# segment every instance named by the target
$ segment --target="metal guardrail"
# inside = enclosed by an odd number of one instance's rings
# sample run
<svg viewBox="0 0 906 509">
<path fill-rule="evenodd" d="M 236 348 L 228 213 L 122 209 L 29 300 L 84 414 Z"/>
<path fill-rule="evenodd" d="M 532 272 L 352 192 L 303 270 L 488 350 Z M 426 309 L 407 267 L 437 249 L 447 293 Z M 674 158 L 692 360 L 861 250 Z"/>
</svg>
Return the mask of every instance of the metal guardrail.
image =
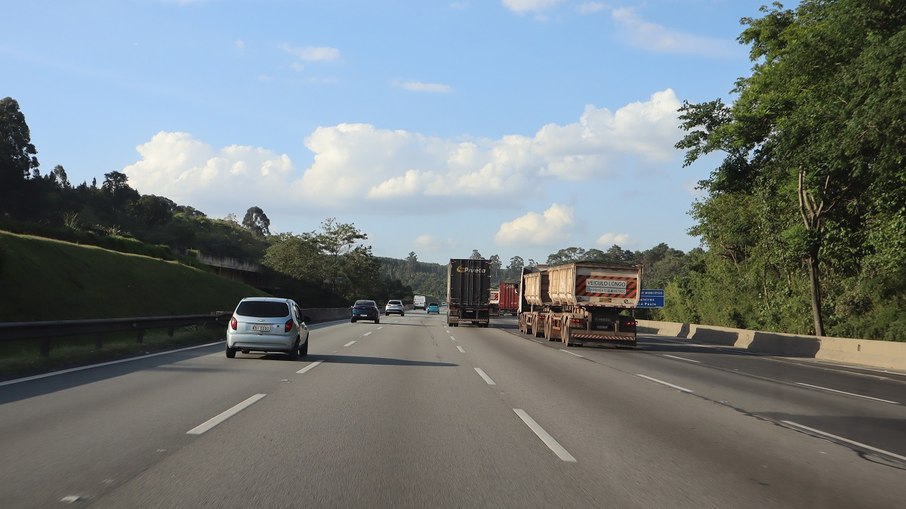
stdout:
<svg viewBox="0 0 906 509">
<path fill-rule="evenodd" d="M 52 339 L 71 336 L 95 334 L 97 348 L 103 347 L 103 334 L 116 332 L 135 331 L 137 343 L 142 343 L 145 331 L 151 329 L 168 329 L 168 335 L 173 336 L 175 328 L 194 325 L 202 325 L 214 323 L 226 323 L 231 316 L 232 312 L 216 312 L 210 314 L 152 317 L 74 320 L 31 322 L 14 322 L 0 323 L 0 342 L 4 342 L 28 339 L 41 339 L 40 352 L 43 357 L 49 356 Z"/>
</svg>

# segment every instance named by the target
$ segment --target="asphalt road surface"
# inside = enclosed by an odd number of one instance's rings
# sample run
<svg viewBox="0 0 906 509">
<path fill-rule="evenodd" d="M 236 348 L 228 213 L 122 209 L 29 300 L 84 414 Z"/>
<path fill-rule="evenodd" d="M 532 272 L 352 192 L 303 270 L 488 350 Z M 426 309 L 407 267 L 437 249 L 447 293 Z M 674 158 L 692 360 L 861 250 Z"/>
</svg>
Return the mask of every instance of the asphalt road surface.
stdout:
<svg viewBox="0 0 906 509">
<path fill-rule="evenodd" d="M 748 355 L 735 350 L 643 335 L 637 349 L 568 348 L 519 334 L 513 318 L 493 319 L 490 328 L 446 327 L 444 316 L 410 312 L 404 317 L 381 317 L 381 324 L 340 322 L 313 327 L 309 357 L 296 363 L 278 355 L 248 354 L 226 359 L 222 343 L 0 385 L 0 507 L 25 507 L 418 507 L 857 508 L 906 508 L 906 375 L 809 361 Z"/>
</svg>

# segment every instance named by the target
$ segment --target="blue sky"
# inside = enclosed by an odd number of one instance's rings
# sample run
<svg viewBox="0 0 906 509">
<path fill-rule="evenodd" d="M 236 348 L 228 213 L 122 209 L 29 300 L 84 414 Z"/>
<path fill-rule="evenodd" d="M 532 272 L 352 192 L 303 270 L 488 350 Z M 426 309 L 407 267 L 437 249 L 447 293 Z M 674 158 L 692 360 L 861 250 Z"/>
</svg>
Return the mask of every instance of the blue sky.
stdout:
<svg viewBox="0 0 906 509">
<path fill-rule="evenodd" d="M 687 212 L 698 195 L 694 187 L 718 163 L 715 157 L 682 169 L 682 153 L 672 147 L 681 136 L 676 111 L 683 101 L 729 100 L 734 80 L 751 72 L 747 49 L 736 42 L 742 17 L 759 17 L 760 1 L 736 0 L 463 0 L 457 1 L 127 0 L 4 2 L 4 28 L 0 35 L 0 96 L 16 98 L 25 116 L 44 174 L 60 164 L 75 184 L 121 170 L 139 193 L 161 195 L 220 219 L 258 205 L 270 217 L 272 233 L 316 231 L 326 217 L 354 224 L 367 234 L 375 255 L 404 258 L 413 250 L 422 261 L 445 263 L 450 258 L 498 254 L 505 263 L 514 255 L 543 262 L 549 254 L 566 247 L 648 249 L 662 242 L 686 252 L 700 244 L 686 232 L 693 223 Z"/>
</svg>

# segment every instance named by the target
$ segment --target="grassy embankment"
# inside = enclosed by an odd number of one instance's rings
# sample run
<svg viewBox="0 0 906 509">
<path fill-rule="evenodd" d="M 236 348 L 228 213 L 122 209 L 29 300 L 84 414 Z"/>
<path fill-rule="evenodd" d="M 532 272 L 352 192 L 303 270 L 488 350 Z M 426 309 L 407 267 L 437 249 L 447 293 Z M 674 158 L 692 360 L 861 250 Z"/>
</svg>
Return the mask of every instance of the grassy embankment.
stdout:
<svg viewBox="0 0 906 509">
<path fill-rule="evenodd" d="M 0 231 L 0 322 L 38 321 L 201 314 L 232 310 L 241 297 L 266 294 L 250 286 L 195 268 L 146 256 L 126 254 L 95 247 Z M 49 359 L 40 357 L 37 341 L 18 341 L 2 345 L 0 356 L 0 378 L 7 378 L 150 352 L 156 350 L 220 340 L 225 332 L 219 327 L 178 329 L 172 338 L 164 331 L 147 331 L 142 344 L 138 344 L 134 334 L 105 335 L 103 349 L 95 348 L 95 337 L 67 337 L 53 340 Z"/>
</svg>

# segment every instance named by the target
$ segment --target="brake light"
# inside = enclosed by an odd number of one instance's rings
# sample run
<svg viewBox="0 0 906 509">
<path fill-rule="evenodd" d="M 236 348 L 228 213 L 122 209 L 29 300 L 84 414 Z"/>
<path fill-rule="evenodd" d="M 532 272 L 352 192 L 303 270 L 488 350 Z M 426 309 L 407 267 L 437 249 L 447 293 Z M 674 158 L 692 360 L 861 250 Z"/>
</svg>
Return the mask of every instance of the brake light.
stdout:
<svg viewBox="0 0 906 509">
<path fill-rule="evenodd" d="M 237 330 L 238 324 L 238 323 L 235 317 L 231 317 L 230 324 L 231 329 L 233 330 Z"/>
<path fill-rule="evenodd" d="M 291 320 L 287 320 L 284 326 L 284 332 L 289 332 L 292 330 L 293 326 L 293 321 Z"/>
</svg>

